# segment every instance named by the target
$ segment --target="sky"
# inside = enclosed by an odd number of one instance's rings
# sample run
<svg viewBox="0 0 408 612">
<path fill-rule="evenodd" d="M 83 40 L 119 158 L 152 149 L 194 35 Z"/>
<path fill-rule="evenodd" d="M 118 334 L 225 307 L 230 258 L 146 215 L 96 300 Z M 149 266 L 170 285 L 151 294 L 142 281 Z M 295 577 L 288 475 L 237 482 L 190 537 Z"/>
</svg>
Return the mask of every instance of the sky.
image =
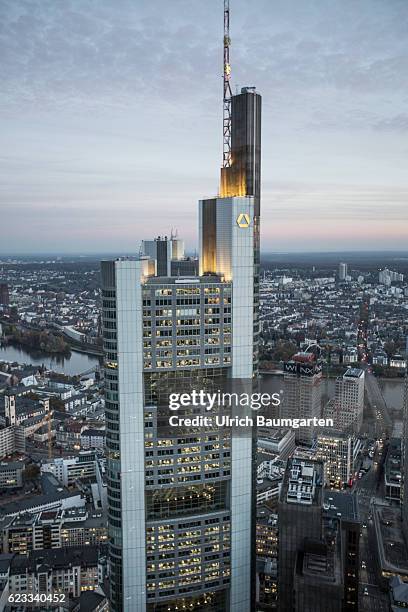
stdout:
<svg viewBox="0 0 408 612">
<path fill-rule="evenodd" d="M 197 245 L 197 200 L 217 194 L 222 153 L 222 68 L 223 0 L 1 0 L 0 9 L 0 253 L 43 253 L 138 252 L 141 239 L 167 234 L 176 228 L 191 252 Z M 231 0 L 231 56 L 233 89 L 254 84 L 263 96 L 261 241 L 262 251 L 408 250 L 408 1 L 397 0 Z"/>
</svg>

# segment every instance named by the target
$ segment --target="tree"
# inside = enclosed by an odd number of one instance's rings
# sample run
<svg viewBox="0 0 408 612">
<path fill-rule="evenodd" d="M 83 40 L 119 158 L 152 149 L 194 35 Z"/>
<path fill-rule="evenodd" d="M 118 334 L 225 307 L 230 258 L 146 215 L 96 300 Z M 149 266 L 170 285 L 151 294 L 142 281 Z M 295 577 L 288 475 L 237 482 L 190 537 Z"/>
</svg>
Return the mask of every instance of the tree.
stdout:
<svg viewBox="0 0 408 612">
<path fill-rule="evenodd" d="M 273 357 L 275 361 L 285 361 L 291 358 L 297 351 L 297 346 L 293 342 L 289 341 L 279 341 L 274 351 Z"/>
<path fill-rule="evenodd" d="M 384 345 L 384 349 L 388 356 L 389 357 L 393 356 L 394 355 L 396 350 L 396 346 L 394 342 L 392 341 L 386 341 Z"/>
<path fill-rule="evenodd" d="M 39 466 L 33 463 L 32 464 L 28 464 L 24 470 L 23 475 L 24 480 L 27 481 L 32 480 L 36 480 L 40 474 L 40 470 Z"/>
</svg>

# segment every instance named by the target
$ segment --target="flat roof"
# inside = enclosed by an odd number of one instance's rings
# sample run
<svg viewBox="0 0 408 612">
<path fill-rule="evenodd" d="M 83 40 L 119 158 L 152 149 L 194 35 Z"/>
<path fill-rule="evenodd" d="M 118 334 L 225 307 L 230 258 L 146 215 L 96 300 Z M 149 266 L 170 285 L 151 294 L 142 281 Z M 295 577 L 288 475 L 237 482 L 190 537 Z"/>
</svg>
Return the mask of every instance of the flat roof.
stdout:
<svg viewBox="0 0 408 612">
<path fill-rule="evenodd" d="M 354 378 L 359 378 L 363 376 L 365 371 L 359 368 L 348 368 L 345 373 L 344 376 Z"/>
<path fill-rule="evenodd" d="M 359 521 L 359 517 L 357 500 L 355 495 L 351 493 L 331 490 L 324 490 L 323 495 L 323 510 L 325 515 L 331 518 L 342 519 L 352 521 Z"/>
<path fill-rule="evenodd" d="M 24 463 L 19 461 L 12 461 L 8 463 L 4 462 L 0 463 L 0 472 L 12 470 L 24 469 Z"/>
</svg>

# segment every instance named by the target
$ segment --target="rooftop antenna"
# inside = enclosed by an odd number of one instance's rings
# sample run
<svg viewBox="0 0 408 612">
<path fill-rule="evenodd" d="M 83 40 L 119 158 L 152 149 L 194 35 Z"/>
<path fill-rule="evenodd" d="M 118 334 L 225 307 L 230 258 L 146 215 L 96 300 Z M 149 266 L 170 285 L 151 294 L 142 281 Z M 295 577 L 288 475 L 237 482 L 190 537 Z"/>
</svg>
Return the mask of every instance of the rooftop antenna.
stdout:
<svg viewBox="0 0 408 612">
<path fill-rule="evenodd" d="M 226 168 L 231 166 L 231 100 L 232 94 L 230 80 L 231 73 L 230 56 L 230 48 L 231 40 L 229 34 L 230 13 L 229 0 L 224 0 L 224 56 L 223 79 L 223 167 Z"/>
</svg>

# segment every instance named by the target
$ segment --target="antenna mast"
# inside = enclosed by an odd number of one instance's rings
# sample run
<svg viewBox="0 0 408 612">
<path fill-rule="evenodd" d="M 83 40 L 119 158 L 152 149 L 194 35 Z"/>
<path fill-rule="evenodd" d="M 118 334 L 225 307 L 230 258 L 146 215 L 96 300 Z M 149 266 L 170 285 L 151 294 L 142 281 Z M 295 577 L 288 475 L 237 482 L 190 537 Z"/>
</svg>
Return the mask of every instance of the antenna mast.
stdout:
<svg viewBox="0 0 408 612">
<path fill-rule="evenodd" d="M 230 167 L 231 163 L 231 100 L 232 94 L 230 80 L 231 70 L 229 53 L 231 41 L 229 34 L 229 25 L 230 17 L 229 0 L 224 0 L 224 57 L 223 80 L 223 167 Z"/>
</svg>

